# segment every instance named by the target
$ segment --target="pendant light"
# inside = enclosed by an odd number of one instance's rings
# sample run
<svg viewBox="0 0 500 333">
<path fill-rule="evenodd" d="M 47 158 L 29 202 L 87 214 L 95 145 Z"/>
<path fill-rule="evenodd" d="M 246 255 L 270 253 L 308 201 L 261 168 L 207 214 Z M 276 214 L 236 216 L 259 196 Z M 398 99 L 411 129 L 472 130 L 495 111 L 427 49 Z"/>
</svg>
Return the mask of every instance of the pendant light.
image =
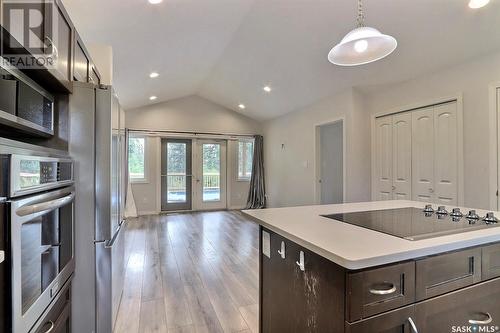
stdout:
<svg viewBox="0 0 500 333">
<path fill-rule="evenodd" d="M 349 32 L 328 54 L 328 60 L 335 65 L 344 66 L 355 66 L 370 63 L 381 59 L 392 53 L 397 48 L 397 42 L 395 38 L 391 36 L 383 34 L 376 29 L 370 27 L 366 27 L 364 23 L 364 16 L 362 0 L 358 0 L 358 9 L 357 28 Z"/>
</svg>

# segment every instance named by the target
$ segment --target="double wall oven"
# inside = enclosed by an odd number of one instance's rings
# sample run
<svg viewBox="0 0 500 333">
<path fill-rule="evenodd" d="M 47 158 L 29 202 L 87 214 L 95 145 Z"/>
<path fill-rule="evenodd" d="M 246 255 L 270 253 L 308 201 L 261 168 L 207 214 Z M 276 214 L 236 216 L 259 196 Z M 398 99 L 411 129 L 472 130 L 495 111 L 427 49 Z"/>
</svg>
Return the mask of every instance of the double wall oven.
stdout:
<svg viewBox="0 0 500 333">
<path fill-rule="evenodd" d="M 0 271 L 0 288 L 6 291 L 0 306 L 0 311 L 3 315 L 0 331 L 17 333 L 36 332 L 69 332 L 69 311 L 63 311 L 60 317 L 45 321 L 44 313 L 58 302 L 57 298 L 68 289 L 69 281 L 74 271 L 74 208 L 73 163 L 69 158 L 64 158 L 25 154 L 4 153 L 0 150 L 0 245 L 5 252 L 5 260 Z"/>
</svg>

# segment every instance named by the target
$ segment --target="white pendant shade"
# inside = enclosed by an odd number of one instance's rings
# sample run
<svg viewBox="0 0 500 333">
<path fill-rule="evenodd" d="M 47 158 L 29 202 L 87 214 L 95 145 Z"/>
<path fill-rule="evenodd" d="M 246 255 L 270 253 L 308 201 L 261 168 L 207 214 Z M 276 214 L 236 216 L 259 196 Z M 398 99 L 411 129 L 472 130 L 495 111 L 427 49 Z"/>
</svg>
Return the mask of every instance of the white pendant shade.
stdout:
<svg viewBox="0 0 500 333">
<path fill-rule="evenodd" d="M 338 44 L 328 53 L 328 59 L 331 63 L 342 66 L 355 66 L 370 63 L 381 59 L 392 53 L 397 48 L 397 42 L 395 38 L 391 36 L 382 34 L 381 32 L 376 29 L 369 27 L 360 27 L 353 30 L 346 35 L 339 44 Z"/>
</svg>

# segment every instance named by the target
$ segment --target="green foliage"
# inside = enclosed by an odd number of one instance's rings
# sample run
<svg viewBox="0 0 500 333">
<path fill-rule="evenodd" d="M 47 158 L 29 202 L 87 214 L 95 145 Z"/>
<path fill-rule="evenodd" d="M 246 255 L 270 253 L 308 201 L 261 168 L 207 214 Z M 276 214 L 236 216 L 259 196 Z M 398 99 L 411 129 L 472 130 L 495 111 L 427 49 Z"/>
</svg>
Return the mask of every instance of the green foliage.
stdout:
<svg viewBox="0 0 500 333">
<path fill-rule="evenodd" d="M 128 156 L 129 160 L 129 172 L 132 178 L 144 178 L 145 174 L 145 138 L 135 138 L 131 137 L 129 140 L 129 152 Z"/>
</svg>

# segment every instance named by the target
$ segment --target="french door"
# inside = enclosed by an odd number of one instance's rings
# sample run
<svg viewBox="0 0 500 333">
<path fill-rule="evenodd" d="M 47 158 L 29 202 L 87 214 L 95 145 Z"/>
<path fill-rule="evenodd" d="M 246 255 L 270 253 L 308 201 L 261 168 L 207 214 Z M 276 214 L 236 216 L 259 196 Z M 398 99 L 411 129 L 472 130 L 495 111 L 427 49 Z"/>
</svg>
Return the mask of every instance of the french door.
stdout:
<svg viewBox="0 0 500 333">
<path fill-rule="evenodd" d="M 170 211 L 207 210 L 227 209 L 226 186 L 226 154 L 227 146 L 226 141 L 220 140 L 178 139 L 163 138 L 161 142 L 161 210 L 166 212 Z"/>
<path fill-rule="evenodd" d="M 161 211 L 169 211 L 192 210 L 192 140 L 180 139 L 168 139 L 161 139 Z"/>
<path fill-rule="evenodd" d="M 226 188 L 226 150 L 227 148 L 226 141 L 220 140 L 196 140 L 196 167 L 194 172 L 195 176 L 194 187 L 195 210 L 209 210 L 224 209 L 227 207 Z"/>
</svg>

